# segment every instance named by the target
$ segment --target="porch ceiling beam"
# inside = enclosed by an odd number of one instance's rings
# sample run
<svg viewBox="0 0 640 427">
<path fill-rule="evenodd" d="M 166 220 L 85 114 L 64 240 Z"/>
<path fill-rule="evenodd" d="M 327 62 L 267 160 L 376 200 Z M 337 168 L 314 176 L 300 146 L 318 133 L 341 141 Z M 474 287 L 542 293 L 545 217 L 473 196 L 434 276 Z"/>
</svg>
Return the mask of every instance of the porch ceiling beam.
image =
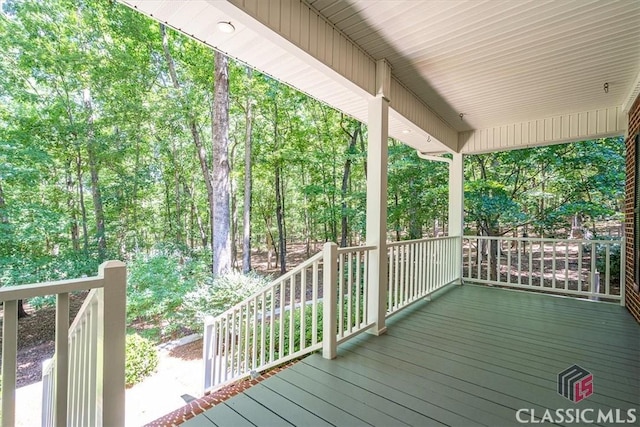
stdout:
<svg viewBox="0 0 640 427">
<path fill-rule="evenodd" d="M 460 152 L 467 154 L 473 154 L 548 145 L 624 135 L 628 124 L 623 108 L 619 106 L 542 118 L 483 129 L 478 129 L 459 133 L 459 142 Z"/>
</svg>

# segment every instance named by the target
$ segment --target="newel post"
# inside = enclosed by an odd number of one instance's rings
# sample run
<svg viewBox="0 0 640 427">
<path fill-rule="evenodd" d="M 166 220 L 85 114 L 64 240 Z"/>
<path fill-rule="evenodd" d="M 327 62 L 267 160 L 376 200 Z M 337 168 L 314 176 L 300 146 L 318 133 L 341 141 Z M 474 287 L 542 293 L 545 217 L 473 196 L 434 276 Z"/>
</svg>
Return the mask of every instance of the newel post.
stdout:
<svg viewBox="0 0 640 427">
<path fill-rule="evenodd" d="M 103 325 L 103 342 L 99 344 L 99 352 L 102 358 L 102 370 L 99 374 L 102 378 L 102 426 L 124 426 L 125 422 L 125 349 L 126 321 L 126 267 L 124 263 L 119 261 L 107 261 L 100 265 L 99 275 L 104 278 Z"/>
<path fill-rule="evenodd" d="M 322 285 L 323 289 L 323 341 L 322 353 L 324 358 L 328 359 L 332 359 L 336 358 L 337 342 L 336 338 L 337 332 L 337 245 L 332 242 L 326 242 L 323 248 L 323 281 Z"/>
</svg>

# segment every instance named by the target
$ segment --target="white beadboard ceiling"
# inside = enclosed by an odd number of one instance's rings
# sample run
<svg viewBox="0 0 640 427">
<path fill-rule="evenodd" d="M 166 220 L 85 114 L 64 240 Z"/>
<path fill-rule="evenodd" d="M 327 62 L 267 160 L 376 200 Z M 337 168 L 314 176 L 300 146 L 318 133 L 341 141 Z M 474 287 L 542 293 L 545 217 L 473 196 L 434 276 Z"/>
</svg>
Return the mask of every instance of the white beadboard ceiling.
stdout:
<svg viewBox="0 0 640 427">
<path fill-rule="evenodd" d="M 454 151 L 463 147 L 451 143 L 452 135 L 474 135 L 466 139 L 483 139 L 481 152 L 492 149 L 493 135 L 504 133 L 500 145 L 513 147 L 514 143 L 505 142 L 517 124 L 523 142 L 552 143 L 563 125 L 568 130 L 582 117 L 608 116 L 608 124 L 583 123 L 585 129 L 606 129 L 580 134 L 590 136 L 620 133 L 625 126 L 620 118 L 640 91 L 640 0 L 634 0 L 335 0 L 186 0 L 120 0 L 132 7 L 213 46 L 366 122 L 366 101 L 374 92 L 370 69 L 377 59 L 385 59 L 391 64 L 393 78 L 418 99 L 410 105 L 424 106 L 426 118 L 418 125 L 397 112 L 390 115 L 390 134 L 425 152 Z M 339 69 L 345 62 L 339 53 L 319 52 L 329 44 L 322 40 L 332 40 L 350 54 L 363 53 L 347 72 Z M 314 34 L 302 19 L 310 15 L 333 28 L 333 35 L 322 34 L 317 41 L 302 33 Z M 220 34 L 214 25 L 221 20 L 230 21 L 238 28 L 233 34 Z M 476 145 L 468 144 L 466 152 L 474 152 Z M 608 94 L 602 87 L 608 82 Z"/>
<path fill-rule="evenodd" d="M 624 104 L 640 71 L 640 0 L 510 1 L 483 0 L 461 1 L 431 1 L 311 0 L 310 4 L 355 42 L 375 58 L 385 58 L 391 63 L 394 75 L 457 129 L 485 128 L 527 120 Z M 605 93 L 602 86 L 609 82 L 609 92 Z M 464 114 L 462 124 L 459 116 L 460 112 Z"/>
</svg>

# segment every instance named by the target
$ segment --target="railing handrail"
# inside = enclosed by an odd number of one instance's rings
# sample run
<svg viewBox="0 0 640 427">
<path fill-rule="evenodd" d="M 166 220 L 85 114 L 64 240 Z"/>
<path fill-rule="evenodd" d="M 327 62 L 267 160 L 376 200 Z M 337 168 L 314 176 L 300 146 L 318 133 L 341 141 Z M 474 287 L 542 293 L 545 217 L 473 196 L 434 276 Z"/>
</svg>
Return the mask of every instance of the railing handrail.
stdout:
<svg viewBox="0 0 640 427">
<path fill-rule="evenodd" d="M 204 384 L 205 391 L 217 388 L 248 375 L 253 371 L 261 371 L 321 349 L 325 358 L 334 358 L 337 342 L 359 333 L 371 326 L 367 318 L 368 294 L 369 293 L 367 267 L 370 253 L 376 246 L 356 246 L 338 249 L 335 243 L 329 242 L 324 245 L 323 250 L 242 301 L 215 317 L 210 316 L 205 319 L 203 357 L 205 379 Z"/>
<path fill-rule="evenodd" d="M 365 245 L 363 246 L 359 246 L 343 247 L 337 248 L 337 253 L 339 254 L 351 252 L 361 251 L 372 250 L 376 249 L 376 245 Z"/>
<path fill-rule="evenodd" d="M 514 237 L 465 235 L 462 240 L 468 244 L 463 244 L 463 279 L 471 282 L 564 295 L 573 295 L 598 300 L 619 301 L 620 305 L 625 305 L 624 288 L 625 237 L 614 237 L 610 239 L 561 239 L 538 237 Z M 613 262 L 613 250 L 615 246 L 620 246 L 619 265 Z M 614 269 L 619 267 L 618 275 L 614 275 Z M 508 247 L 504 248 L 506 242 Z"/>
<path fill-rule="evenodd" d="M 100 288 L 93 288 L 85 298 L 73 321 L 72 322 L 69 327 L 69 336 L 71 336 L 73 332 L 82 320 L 85 313 L 94 302 L 95 295 L 94 294 L 98 292 Z"/>
<path fill-rule="evenodd" d="M 438 236 L 440 237 L 420 238 L 421 239 L 404 240 L 391 242 L 387 242 L 385 246 L 390 247 L 402 245 L 413 244 L 431 241 L 450 240 L 459 239 L 459 237 L 453 236 Z"/>
<path fill-rule="evenodd" d="M 86 290 L 104 287 L 104 277 L 99 275 L 91 277 L 75 279 L 70 279 L 32 284 L 4 287 L 0 288 L 0 302 L 17 300 L 62 293 L 66 293 Z"/>
<path fill-rule="evenodd" d="M 218 319 L 222 318 L 244 306 L 249 301 L 261 296 L 275 287 L 280 285 L 281 282 L 288 280 L 306 268 L 312 266 L 315 262 L 323 260 L 323 251 L 320 251 L 286 273 L 278 277 L 243 300 L 216 316 L 205 316 L 205 325 L 215 323 Z M 346 253 L 351 251 L 372 250 L 376 248 L 376 246 L 370 245 L 368 246 L 357 246 L 338 248 L 338 254 Z"/>
<path fill-rule="evenodd" d="M 300 271 L 310 266 L 315 262 L 321 260 L 323 253 L 319 252 L 308 259 L 291 270 L 275 279 L 238 303 L 216 316 L 205 316 L 204 323 L 207 325 L 215 323 L 219 319 L 225 317 L 247 304 L 247 302 L 259 297 L 266 293 L 275 287 L 280 285 L 280 283 L 287 280 Z"/>
<path fill-rule="evenodd" d="M 550 243 L 561 243 L 568 242 L 575 243 L 598 244 L 606 244 L 622 242 L 625 237 L 614 237 L 610 239 L 572 239 L 568 238 L 564 239 L 539 237 L 518 237 L 496 236 L 465 235 L 463 238 L 469 238 L 481 240 L 488 240 L 497 239 L 505 241 L 523 241 L 540 242 L 542 241 Z"/>
</svg>

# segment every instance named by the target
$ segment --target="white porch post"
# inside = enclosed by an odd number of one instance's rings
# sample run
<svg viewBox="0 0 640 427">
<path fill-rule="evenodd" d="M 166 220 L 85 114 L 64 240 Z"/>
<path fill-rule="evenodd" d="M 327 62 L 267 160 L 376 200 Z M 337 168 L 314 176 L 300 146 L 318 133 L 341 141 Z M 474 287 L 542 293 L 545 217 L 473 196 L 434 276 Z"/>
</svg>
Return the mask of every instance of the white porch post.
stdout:
<svg viewBox="0 0 640 427">
<path fill-rule="evenodd" d="M 451 261 L 455 263 L 455 270 L 458 275 L 458 282 L 461 283 L 462 275 L 462 238 L 464 230 L 464 158 L 462 153 L 453 153 L 453 157 L 449 167 L 449 180 L 448 221 L 448 236 L 461 237 L 458 239 L 456 257 Z"/>
<path fill-rule="evenodd" d="M 386 243 L 387 221 L 387 174 L 388 152 L 388 120 L 389 100 L 385 95 L 389 93 L 391 71 L 388 63 L 384 59 L 377 62 L 376 79 L 378 88 L 376 97 L 369 102 L 368 109 L 367 195 L 366 228 L 366 243 L 377 248 L 370 253 L 368 268 L 368 297 L 367 308 L 368 322 L 374 322 L 373 328 L 368 331 L 373 334 L 378 335 L 386 333 L 385 318 L 386 314 L 387 276 L 387 250 Z"/>
<path fill-rule="evenodd" d="M 127 276 L 125 264 L 119 261 L 108 261 L 101 264 L 99 276 L 104 277 L 103 329 L 100 354 L 96 356 L 99 360 L 98 366 L 102 367 L 102 401 L 100 406 L 102 411 L 102 425 L 107 426 L 124 426 L 125 418 L 125 345 L 126 327 L 125 323 L 126 317 L 126 286 Z"/>
</svg>

